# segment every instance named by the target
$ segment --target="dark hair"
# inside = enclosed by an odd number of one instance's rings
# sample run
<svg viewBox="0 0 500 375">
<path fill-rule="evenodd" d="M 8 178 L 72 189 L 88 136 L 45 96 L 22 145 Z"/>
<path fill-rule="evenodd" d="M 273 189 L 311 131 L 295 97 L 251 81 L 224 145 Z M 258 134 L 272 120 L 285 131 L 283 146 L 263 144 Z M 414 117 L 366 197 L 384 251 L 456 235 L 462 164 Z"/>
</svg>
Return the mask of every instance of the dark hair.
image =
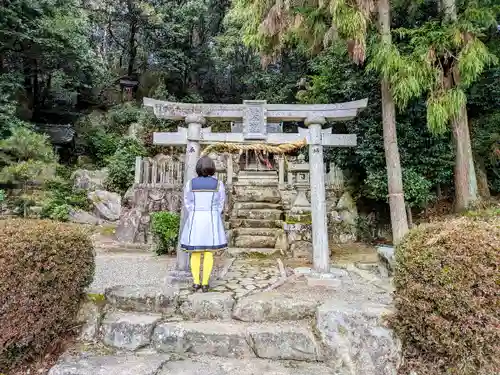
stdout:
<svg viewBox="0 0 500 375">
<path fill-rule="evenodd" d="M 202 156 L 198 161 L 196 165 L 196 172 L 199 177 L 205 177 L 212 176 L 214 175 L 216 171 L 216 167 L 214 162 L 211 158 L 207 156 Z"/>
</svg>

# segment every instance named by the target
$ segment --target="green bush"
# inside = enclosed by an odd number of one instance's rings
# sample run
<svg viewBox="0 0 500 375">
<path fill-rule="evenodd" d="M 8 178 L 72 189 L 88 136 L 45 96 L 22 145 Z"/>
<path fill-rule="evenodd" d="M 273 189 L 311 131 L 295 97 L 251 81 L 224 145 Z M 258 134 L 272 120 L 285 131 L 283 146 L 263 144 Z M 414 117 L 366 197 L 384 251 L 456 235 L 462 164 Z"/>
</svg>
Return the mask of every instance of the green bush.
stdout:
<svg viewBox="0 0 500 375">
<path fill-rule="evenodd" d="M 175 252 L 179 235 L 180 218 L 179 214 L 172 212 L 155 212 L 151 214 L 151 230 L 155 237 L 157 244 L 155 251 L 157 255 L 161 255 Z"/>
<path fill-rule="evenodd" d="M 0 159 L 2 163 L 0 170 L 0 181 L 5 182 L 9 182 L 18 186 L 20 190 L 14 198 L 16 211 L 23 214 L 24 217 L 28 216 L 30 206 L 34 205 L 36 200 L 33 194 L 35 190 L 31 187 L 35 185 L 42 186 L 54 177 L 57 164 L 57 158 L 47 136 L 32 131 L 29 127 L 20 126 L 12 129 L 9 137 L 0 141 Z"/>
<path fill-rule="evenodd" d="M 65 334 L 75 327 L 75 320 L 85 288 L 92 282 L 94 268 L 94 254 L 92 242 L 89 235 L 76 226 L 52 221 L 14 219 L 16 220 L 0 220 L 0 372 L 6 372 L 23 362 L 39 357 L 50 344 L 61 335 Z"/>
<path fill-rule="evenodd" d="M 73 207 L 65 203 L 60 202 L 56 200 L 49 200 L 44 203 L 40 215 L 41 218 L 46 218 L 58 221 L 65 222 L 69 220 L 69 216 L 72 208 Z"/>
<path fill-rule="evenodd" d="M 47 184 L 48 196 L 42 206 L 41 217 L 61 221 L 68 221 L 70 211 L 74 208 L 86 211 L 90 211 L 92 207 L 87 197 L 87 192 L 82 189 L 75 189 L 69 180 L 56 179 Z"/>
<path fill-rule="evenodd" d="M 168 146 L 157 145 L 153 144 L 153 133 L 156 132 L 176 131 L 180 123 L 179 121 L 158 119 L 154 114 L 149 111 L 144 111 L 140 117 L 138 123 L 139 131 L 138 136 L 148 152 L 148 155 L 153 157 L 161 153 L 170 153 L 172 148 Z"/>
<path fill-rule="evenodd" d="M 418 374 L 493 375 L 500 367 L 500 332 L 499 328 L 500 314 L 500 216 L 475 216 L 455 218 L 448 221 L 419 226 L 410 232 L 396 251 L 395 300 L 397 311 L 392 324 L 404 344 L 406 368 L 401 372 L 406 374 L 414 369 Z"/>
<path fill-rule="evenodd" d="M 128 102 L 123 104 L 118 105 L 111 108 L 107 115 L 109 119 L 108 125 L 112 131 L 114 131 L 120 134 L 125 135 L 128 133 L 128 129 L 131 124 L 138 122 L 144 109 Z"/>
<path fill-rule="evenodd" d="M 108 177 L 106 183 L 108 190 L 123 194 L 132 185 L 134 180 L 135 160 L 136 156 L 145 156 L 146 152 L 145 148 L 136 139 L 130 138 L 125 138 L 120 143 L 115 153 L 108 160 Z"/>
<path fill-rule="evenodd" d="M 403 179 L 405 202 L 411 207 L 415 207 L 422 208 L 426 206 L 428 202 L 432 201 L 435 197 L 432 192 L 432 184 L 429 180 L 412 168 L 403 168 Z M 388 185 L 387 184 L 387 174 L 385 170 L 381 170 L 374 173 L 369 172 L 365 181 L 365 193 L 366 197 L 377 200 L 387 200 Z"/>
<path fill-rule="evenodd" d="M 83 136 L 85 154 L 90 156 L 91 159 L 94 164 L 99 167 L 103 167 L 106 163 L 107 159 L 113 155 L 116 151 L 121 137 L 116 134 L 107 132 L 101 127 L 98 127 L 89 129 Z"/>
</svg>

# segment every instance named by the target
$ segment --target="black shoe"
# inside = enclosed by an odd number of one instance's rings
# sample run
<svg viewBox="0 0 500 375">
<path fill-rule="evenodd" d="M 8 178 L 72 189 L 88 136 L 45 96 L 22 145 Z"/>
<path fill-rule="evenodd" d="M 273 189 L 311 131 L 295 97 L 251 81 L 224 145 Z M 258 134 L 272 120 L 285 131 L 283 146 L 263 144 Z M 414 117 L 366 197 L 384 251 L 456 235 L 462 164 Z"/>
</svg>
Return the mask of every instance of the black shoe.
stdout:
<svg viewBox="0 0 500 375">
<path fill-rule="evenodd" d="M 200 288 L 201 290 L 201 286 L 198 284 L 193 284 L 192 287 L 193 292 L 195 292 L 199 290 Z"/>
<path fill-rule="evenodd" d="M 202 292 L 205 293 L 209 291 L 209 286 L 207 285 L 203 285 L 202 288 Z"/>
</svg>

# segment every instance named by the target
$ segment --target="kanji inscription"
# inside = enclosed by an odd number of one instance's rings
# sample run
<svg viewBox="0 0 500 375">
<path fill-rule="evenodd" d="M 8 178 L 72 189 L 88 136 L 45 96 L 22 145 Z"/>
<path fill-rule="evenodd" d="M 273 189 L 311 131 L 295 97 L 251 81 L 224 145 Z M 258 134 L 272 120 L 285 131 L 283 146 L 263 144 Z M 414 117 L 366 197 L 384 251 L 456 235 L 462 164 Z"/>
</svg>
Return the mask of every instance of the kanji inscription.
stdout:
<svg viewBox="0 0 500 375">
<path fill-rule="evenodd" d="M 267 123 L 265 114 L 265 110 L 264 103 L 245 103 L 246 105 L 244 121 L 243 123 L 244 127 L 244 133 L 247 135 L 255 135 L 265 137 L 266 133 L 266 129 Z"/>
</svg>

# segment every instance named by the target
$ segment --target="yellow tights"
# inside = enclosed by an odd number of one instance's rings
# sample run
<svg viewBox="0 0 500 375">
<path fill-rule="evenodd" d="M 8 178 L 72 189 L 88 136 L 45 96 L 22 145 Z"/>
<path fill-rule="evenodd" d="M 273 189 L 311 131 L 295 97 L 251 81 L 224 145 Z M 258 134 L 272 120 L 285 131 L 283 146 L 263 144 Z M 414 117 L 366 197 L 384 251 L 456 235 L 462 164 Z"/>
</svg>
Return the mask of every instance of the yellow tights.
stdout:
<svg viewBox="0 0 500 375">
<path fill-rule="evenodd" d="M 191 270 L 193 278 L 193 284 L 200 285 L 200 276 L 201 258 L 202 252 L 191 252 L 190 262 Z M 204 252 L 203 269 L 203 274 L 202 285 L 208 285 L 209 279 L 212 271 L 213 265 L 213 252 Z"/>
</svg>

